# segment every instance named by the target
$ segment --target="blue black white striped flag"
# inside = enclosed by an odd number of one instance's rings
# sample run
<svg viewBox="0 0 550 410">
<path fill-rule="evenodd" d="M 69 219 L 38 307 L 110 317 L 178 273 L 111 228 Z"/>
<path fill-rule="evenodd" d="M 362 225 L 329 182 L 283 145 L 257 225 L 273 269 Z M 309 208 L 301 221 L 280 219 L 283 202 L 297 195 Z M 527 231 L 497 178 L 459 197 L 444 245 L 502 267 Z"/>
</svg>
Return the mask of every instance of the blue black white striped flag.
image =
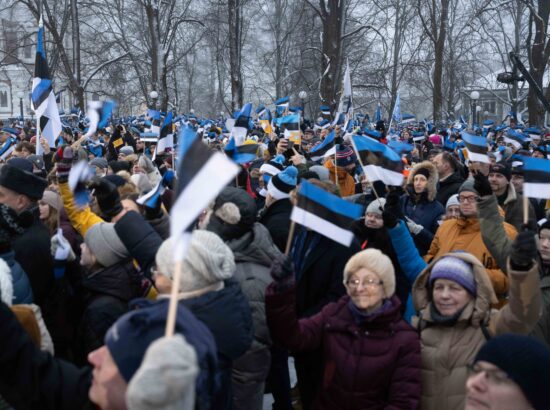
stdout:
<svg viewBox="0 0 550 410">
<path fill-rule="evenodd" d="M 286 96 L 275 101 L 276 111 L 276 117 L 278 117 L 286 114 L 288 110 L 289 106 L 289 98 L 290 97 Z"/>
<path fill-rule="evenodd" d="M 535 198 L 550 199 L 550 160 L 540 158 L 522 157 L 523 163 L 524 180 L 523 189 L 523 194 L 528 197 Z"/>
<path fill-rule="evenodd" d="M 236 146 L 235 141 L 232 136 L 229 141 L 225 146 L 224 151 L 228 157 L 238 164 L 244 164 L 253 161 L 257 158 L 257 153 L 259 148 L 258 144 L 251 141 L 239 146 Z"/>
<path fill-rule="evenodd" d="M 504 139 L 506 143 L 512 144 L 515 148 L 520 149 L 522 148 L 523 144 L 531 140 L 530 139 L 530 138 L 524 134 L 511 129 L 510 130 L 509 129 L 505 135 L 504 133 Z"/>
<path fill-rule="evenodd" d="M 219 152 L 210 150 L 202 141 L 191 127 L 184 125 L 180 131 L 178 141 L 178 166 L 177 170 L 176 199 L 171 211 L 171 236 L 176 244 L 174 254 L 175 260 L 182 260 L 189 240 L 193 222 L 226 185 L 239 173 L 240 168 L 232 161 Z"/>
<path fill-rule="evenodd" d="M 40 18 L 37 41 L 34 76 L 33 78 L 31 99 L 33 108 L 37 118 L 37 125 L 40 136 L 46 139 L 51 147 L 55 147 L 55 142 L 62 129 L 61 122 L 47 62 L 43 40 L 44 36 L 44 30 L 42 17 Z M 41 154 L 41 145 L 37 138 L 37 154 Z"/>
<path fill-rule="evenodd" d="M 354 237 L 351 227 L 354 221 L 361 217 L 362 211 L 361 206 L 342 199 L 335 195 L 331 194 L 307 181 L 302 181 L 297 193 L 297 203 L 291 214 L 291 220 L 333 240 L 345 246 L 350 246 Z"/>
<path fill-rule="evenodd" d="M 158 138 L 160 131 L 161 118 L 161 114 L 160 111 L 149 109 L 148 108 L 147 114 L 150 119 L 150 123 L 149 128 L 144 129 L 146 133 L 147 132 L 153 134 Z"/>
<path fill-rule="evenodd" d="M 397 153 L 387 146 L 369 137 L 354 135 L 352 138 L 353 145 L 369 181 L 373 182 L 379 180 L 383 182 L 387 185 L 396 186 L 401 186 L 404 178 L 403 173 L 404 165 L 401 158 Z"/>
<path fill-rule="evenodd" d="M 251 103 L 248 103 L 243 106 L 241 110 L 235 114 L 234 123 L 231 130 L 231 137 L 234 139 L 236 147 L 244 144 L 249 128 L 249 124 L 251 115 L 252 105 Z"/>
<path fill-rule="evenodd" d="M 311 161 L 318 161 L 330 155 L 334 155 L 336 151 L 335 150 L 335 131 L 333 130 L 326 136 L 322 143 L 312 148 L 309 153 Z"/>
<path fill-rule="evenodd" d="M 99 101 L 92 101 L 88 103 L 88 109 L 87 116 L 89 120 L 89 126 L 88 130 L 85 135 L 86 138 L 88 138 L 95 134 L 96 130 L 100 128 L 104 128 L 107 124 L 116 105 L 113 101 L 107 101 L 103 102 Z"/>
<path fill-rule="evenodd" d="M 487 139 L 483 137 L 479 136 L 472 135 L 462 130 L 461 135 L 463 141 L 464 141 L 468 154 L 468 159 L 471 161 L 490 163 L 490 160 L 488 156 L 488 152 Z"/>
<path fill-rule="evenodd" d="M 164 153 L 168 149 L 173 149 L 174 145 L 173 138 L 173 113 L 169 112 L 164 119 L 163 125 L 160 129 L 157 145 L 155 153 L 160 153 L 160 154 Z"/>
</svg>

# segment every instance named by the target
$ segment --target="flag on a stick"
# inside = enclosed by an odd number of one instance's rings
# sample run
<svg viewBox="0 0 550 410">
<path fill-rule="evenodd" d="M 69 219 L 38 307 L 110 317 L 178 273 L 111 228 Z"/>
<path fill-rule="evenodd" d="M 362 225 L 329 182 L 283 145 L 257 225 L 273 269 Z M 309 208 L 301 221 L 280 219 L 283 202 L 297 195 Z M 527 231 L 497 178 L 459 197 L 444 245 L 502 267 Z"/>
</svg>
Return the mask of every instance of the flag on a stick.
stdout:
<svg viewBox="0 0 550 410">
<path fill-rule="evenodd" d="M 524 178 L 523 191 L 524 196 L 531 198 L 535 198 L 550 199 L 550 160 L 540 158 L 522 157 L 523 163 Z"/>
<path fill-rule="evenodd" d="M 386 185 L 397 186 L 401 186 L 403 182 L 403 173 L 404 165 L 399 155 L 389 147 L 369 137 L 354 135 L 351 139 L 361 164 L 369 181 L 373 182 L 379 180 L 383 181 Z"/>
<path fill-rule="evenodd" d="M 173 149 L 174 144 L 173 139 L 173 113 L 169 112 L 166 116 L 163 123 L 162 127 L 160 129 L 156 150 L 154 154 L 158 153 L 162 154 L 168 149 Z"/>
<path fill-rule="evenodd" d="M 505 142 L 510 144 L 512 145 L 517 149 L 521 149 L 524 143 L 530 140 L 531 139 L 525 136 L 525 135 L 514 130 L 510 129 L 505 135 L 504 133 L 504 138 Z"/>
<path fill-rule="evenodd" d="M 471 161 L 490 163 L 490 160 L 488 156 L 488 152 L 487 139 L 483 137 L 472 135 L 462 130 L 461 135 L 463 141 L 464 141 L 468 154 L 468 159 Z"/>
<path fill-rule="evenodd" d="M 97 129 L 104 128 L 107 124 L 109 120 L 116 105 L 114 102 L 110 101 L 100 102 L 102 101 L 92 101 L 88 103 L 88 109 L 87 116 L 90 121 L 89 125 L 88 130 L 85 135 L 86 139 L 90 137 L 96 133 Z"/>
<path fill-rule="evenodd" d="M 300 185 L 297 195 L 297 203 L 291 214 L 291 220 L 303 226 L 321 234 L 345 246 L 350 246 L 354 237 L 351 227 L 352 223 L 362 215 L 362 207 L 342 199 L 335 195 L 331 194 L 309 182 L 303 181 Z"/>
<path fill-rule="evenodd" d="M 335 131 L 333 130 L 326 136 L 322 143 L 312 148 L 309 153 L 311 161 L 317 161 L 321 159 L 330 155 L 335 155 Z"/>
<path fill-rule="evenodd" d="M 37 118 L 37 126 L 39 135 L 47 140 L 50 147 L 55 147 L 55 142 L 61 131 L 62 127 L 58 109 L 47 62 L 43 40 L 44 34 L 44 30 L 42 17 L 40 17 L 36 51 L 35 65 L 31 96 L 32 106 Z M 41 147 L 40 142 L 37 137 L 37 154 L 41 154 Z"/>
</svg>

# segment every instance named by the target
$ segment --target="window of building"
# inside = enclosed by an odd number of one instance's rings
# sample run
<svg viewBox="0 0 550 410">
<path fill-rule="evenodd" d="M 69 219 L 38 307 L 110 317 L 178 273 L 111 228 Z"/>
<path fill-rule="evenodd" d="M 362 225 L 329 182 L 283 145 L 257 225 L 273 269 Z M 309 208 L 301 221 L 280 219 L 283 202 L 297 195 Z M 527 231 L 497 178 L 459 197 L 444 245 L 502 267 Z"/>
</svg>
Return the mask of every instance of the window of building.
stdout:
<svg viewBox="0 0 550 410">
<path fill-rule="evenodd" d="M 5 64 L 12 64 L 17 63 L 18 57 L 18 44 L 17 37 L 18 39 L 16 28 L 14 24 L 6 20 L 2 20 L 2 36 L 4 40 L 3 49 L 5 54 L 2 59 Z"/>
<path fill-rule="evenodd" d="M 32 59 L 33 55 L 32 50 L 33 52 L 33 42 L 28 34 L 23 33 L 22 36 L 24 36 L 23 39 L 22 54 L 24 59 Z"/>
<path fill-rule="evenodd" d="M 8 108 L 8 91 L 6 90 L 0 90 L 0 108 Z"/>
<path fill-rule="evenodd" d="M 487 111 L 490 113 L 495 113 L 496 111 L 496 102 L 494 101 L 484 101 L 483 104 L 483 111 Z"/>
</svg>

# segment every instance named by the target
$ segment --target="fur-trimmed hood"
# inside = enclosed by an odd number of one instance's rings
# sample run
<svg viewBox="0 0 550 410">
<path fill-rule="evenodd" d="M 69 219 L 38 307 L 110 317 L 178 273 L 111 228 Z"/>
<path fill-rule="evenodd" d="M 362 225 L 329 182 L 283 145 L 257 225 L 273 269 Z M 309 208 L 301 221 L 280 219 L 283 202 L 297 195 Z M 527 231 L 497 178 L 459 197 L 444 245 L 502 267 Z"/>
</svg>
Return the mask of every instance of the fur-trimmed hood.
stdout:
<svg viewBox="0 0 550 410">
<path fill-rule="evenodd" d="M 2 259 L 0 259 L 0 285 L 1 299 L 7 306 L 12 306 L 13 300 L 14 289 L 13 288 L 13 282 L 10 268 L 6 262 Z"/>
<path fill-rule="evenodd" d="M 437 193 L 438 173 L 436 167 L 429 161 L 424 161 L 417 164 L 411 169 L 407 181 L 407 186 L 413 186 L 414 177 L 420 168 L 425 168 L 429 170 L 429 175 L 428 182 L 426 188 L 427 198 L 429 202 L 434 201 Z"/>
</svg>

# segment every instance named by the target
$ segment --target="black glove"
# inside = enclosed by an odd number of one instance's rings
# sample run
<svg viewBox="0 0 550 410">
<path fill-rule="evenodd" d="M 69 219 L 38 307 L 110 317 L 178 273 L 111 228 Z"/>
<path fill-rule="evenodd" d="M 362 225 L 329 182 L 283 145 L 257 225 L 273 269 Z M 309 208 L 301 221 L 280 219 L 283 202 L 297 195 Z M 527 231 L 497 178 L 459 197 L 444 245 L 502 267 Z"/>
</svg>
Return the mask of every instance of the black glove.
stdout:
<svg viewBox="0 0 550 410">
<path fill-rule="evenodd" d="M 275 282 L 280 283 L 285 282 L 294 277 L 294 268 L 292 260 L 290 256 L 284 255 L 278 255 L 273 261 L 271 267 L 271 275 Z"/>
<path fill-rule="evenodd" d="M 399 218 L 392 212 L 390 212 L 386 210 L 384 210 L 382 214 L 384 225 L 387 228 L 393 228 L 398 224 Z"/>
<path fill-rule="evenodd" d="M 111 218 L 119 214 L 123 209 L 120 200 L 120 196 L 116 186 L 105 178 L 94 177 L 89 187 L 89 188 L 94 190 L 93 193 L 96 197 L 100 208 L 104 215 Z"/>
<path fill-rule="evenodd" d="M 535 238 L 535 232 L 530 230 L 524 230 L 518 234 L 512 245 L 510 256 L 510 264 L 513 270 L 529 270 L 537 257 L 537 246 Z"/>
<path fill-rule="evenodd" d="M 474 175 L 474 187 L 481 197 L 486 196 L 492 195 L 493 193 L 487 177 L 485 176 L 480 172 L 475 172 Z"/>
</svg>

